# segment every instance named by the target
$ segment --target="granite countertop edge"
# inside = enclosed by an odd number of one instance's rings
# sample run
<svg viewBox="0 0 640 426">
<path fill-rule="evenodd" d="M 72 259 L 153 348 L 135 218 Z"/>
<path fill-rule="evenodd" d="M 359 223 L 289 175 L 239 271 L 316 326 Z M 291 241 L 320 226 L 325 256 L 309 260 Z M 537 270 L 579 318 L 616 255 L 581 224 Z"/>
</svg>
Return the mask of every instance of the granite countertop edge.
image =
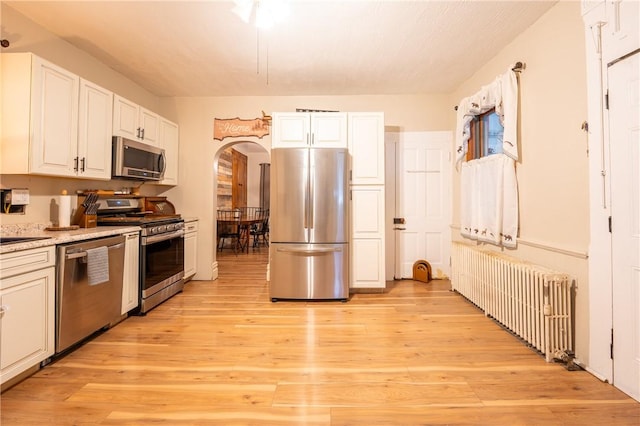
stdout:
<svg viewBox="0 0 640 426">
<path fill-rule="evenodd" d="M 139 226 L 99 226 L 92 228 L 81 228 L 76 230 L 54 231 L 48 231 L 41 229 L 30 230 L 23 232 L 6 232 L 4 229 L 1 234 L 4 237 L 48 237 L 47 239 L 35 240 L 17 243 L 0 245 L 0 254 L 8 253 L 49 246 L 110 236 L 123 234 L 129 232 L 141 231 Z"/>
</svg>

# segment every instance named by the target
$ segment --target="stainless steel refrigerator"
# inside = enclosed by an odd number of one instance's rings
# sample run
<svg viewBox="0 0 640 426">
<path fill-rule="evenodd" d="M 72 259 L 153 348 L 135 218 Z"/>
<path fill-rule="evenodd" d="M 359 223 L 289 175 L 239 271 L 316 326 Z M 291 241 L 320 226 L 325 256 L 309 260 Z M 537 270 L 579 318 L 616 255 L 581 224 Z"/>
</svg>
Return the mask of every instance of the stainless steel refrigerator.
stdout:
<svg viewBox="0 0 640 426">
<path fill-rule="evenodd" d="M 270 263 L 270 296 L 273 302 L 279 299 L 339 299 L 345 301 L 349 298 L 348 272 L 349 255 L 348 246 L 348 220 L 347 209 L 348 183 L 347 179 L 348 159 L 348 149 L 332 148 L 275 148 L 271 153 Z"/>
</svg>

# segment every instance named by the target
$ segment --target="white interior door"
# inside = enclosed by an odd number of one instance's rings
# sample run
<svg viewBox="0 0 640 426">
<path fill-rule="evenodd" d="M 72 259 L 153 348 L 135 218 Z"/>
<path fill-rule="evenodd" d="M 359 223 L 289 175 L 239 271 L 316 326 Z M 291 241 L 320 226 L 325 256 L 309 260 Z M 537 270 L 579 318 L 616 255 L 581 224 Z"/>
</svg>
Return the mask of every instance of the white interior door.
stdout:
<svg viewBox="0 0 640 426">
<path fill-rule="evenodd" d="M 413 264 L 418 260 L 425 260 L 431 264 L 434 277 L 442 278 L 450 276 L 450 257 L 451 235 L 450 227 L 451 217 L 451 164 L 452 132 L 403 132 L 399 136 L 398 188 L 397 195 L 399 200 L 398 215 L 404 219 L 404 230 L 396 231 L 397 245 L 399 260 L 399 273 L 396 278 L 413 278 Z"/>
<path fill-rule="evenodd" d="M 611 171 L 612 252 L 613 310 L 613 345 L 614 385 L 634 398 L 640 401 L 640 72 L 640 52 L 614 64 L 608 68 Z"/>
</svg>

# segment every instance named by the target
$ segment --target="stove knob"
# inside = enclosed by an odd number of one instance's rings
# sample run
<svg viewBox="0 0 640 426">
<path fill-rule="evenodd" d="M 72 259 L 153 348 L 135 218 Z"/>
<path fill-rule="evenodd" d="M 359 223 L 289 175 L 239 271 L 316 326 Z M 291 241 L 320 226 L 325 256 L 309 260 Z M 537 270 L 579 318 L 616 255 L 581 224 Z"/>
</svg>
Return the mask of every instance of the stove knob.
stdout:
<svg viewBox="0 0 640 426">
<path fill-rule="evenodd" d="M 167 231 L 174 231 L 176 229 L 176 225 L 174 224 L 168 224 L 167 226 L 166 224 Z"/>
</svg>

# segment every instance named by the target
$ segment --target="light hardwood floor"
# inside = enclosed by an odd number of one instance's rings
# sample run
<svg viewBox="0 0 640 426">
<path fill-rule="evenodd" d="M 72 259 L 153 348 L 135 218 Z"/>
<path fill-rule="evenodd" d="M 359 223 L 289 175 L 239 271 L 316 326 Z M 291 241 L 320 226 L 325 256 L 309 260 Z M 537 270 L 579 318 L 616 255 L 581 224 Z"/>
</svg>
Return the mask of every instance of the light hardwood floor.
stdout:
<svg viewBox="0 0 640 426">
<path fill-rule="evenodd" d="M 560 364 L 550 364 L 453 292 L 446 281 L 392 283 L 384 294 L 354 294 L 349 302 L 270 302 L 265 274 L 266 249 L 236 256 L 225 251 L 220 257 L 220 278 L 216 281 L 192 281 L 183 292 L 141 317 L 130 317 L 1 395 L 1 425 L 39 424 L 72 425 L 86 424 L 119 425 L 161 424 L 278 425 L 402 425 L 435 424 L 480 425 L 640 425 L 640 404 L 584 371 L 569 372 Z"/>
</svg>

